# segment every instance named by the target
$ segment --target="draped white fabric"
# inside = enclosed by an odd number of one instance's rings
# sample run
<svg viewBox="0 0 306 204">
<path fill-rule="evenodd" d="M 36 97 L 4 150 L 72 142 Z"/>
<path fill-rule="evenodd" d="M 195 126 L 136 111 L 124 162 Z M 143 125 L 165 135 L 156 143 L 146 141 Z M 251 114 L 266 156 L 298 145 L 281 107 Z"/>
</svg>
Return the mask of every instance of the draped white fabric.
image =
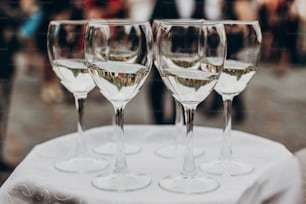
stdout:
<svg viewBox="0 0 306 204">
<path fill-rule="evenodd" d="M 199 204 L 242 203 L 250 203 L 255 204 L 270 201 L 279 204 L 300 204 L 302 195 L 301 186 L 301 175 L 297 161 L 293 156 L 283 145 L 248 133 L 237 131 L 232 131 L 232 139 L 234 155 L 255 165 L 255 170 L 251 175 L 232 177 L 223 176 L 223 177 L 214 176 L 220 183 L 220 188 L 213 192 L 199 195 L 182 195 L 171 193 L 161 190 L 158 186 L 158 181 L 167 175 L 180 173 L 182 163 L 181 157 L 172 160 L 159 158 L 154 153 L 154 149 L 172 142 L 176 133 L 174 126 L 148 126 L 125 126 L 126 142 L 143 146 L 141 153 L 133 155 L 127 157 L 129 167 L 131 171 L 144 173 L 150 176 L 153 181 L 151 185 L 145 189 L 138 191 L 125 193 L 107 192 L 95 189 L 91 184 L 91 179 L 99 173 L 81 174 L 70 174 L 57 171 L 54 167 L 54 162 L 60 159 L 64 159 L 75 147 L 76 133 L 71 134 L 57 138 L 36 146 L 33 149 L 14 171 L 0 189 L 0 203 L 11 204 L 36 203 L 48 203 L 107 204 L 111 203 L 130 204 L 174 204 L 195 203 Z M 194 130 L 194 145 L 204 149 L 205 154 L 196 159 L 197 164 L 217 158 L 220 151 L 220 145 L 222 140 L 221 129 L 208 128 L 196 126 Z M 112 127 L 101 127 L 86 131 L 89 149 L 102 144 L 112 137 Z M 111 162 L 110 166 L 106 171 L 111 171 L 113 156 L 102 156 Z M 93 153 L 92 156 L 103 157 Z"/>
</svg>

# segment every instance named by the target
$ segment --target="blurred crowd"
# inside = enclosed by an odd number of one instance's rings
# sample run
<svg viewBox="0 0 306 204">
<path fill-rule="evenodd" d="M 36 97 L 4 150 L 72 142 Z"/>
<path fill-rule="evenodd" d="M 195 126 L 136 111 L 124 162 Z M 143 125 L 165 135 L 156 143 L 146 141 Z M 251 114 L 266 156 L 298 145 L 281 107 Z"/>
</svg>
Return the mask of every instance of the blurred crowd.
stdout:
<svg viewBox="0 0 306 204">
<path fill-rule="evenodd" d="M 45 103 L 59 102 L 63 101 L 65 92 L 52 70 L 47 56 L 46 39 L 48 24 L 50 20 L 69 19 L 114 18 L 129 18 L 147 20 L 166 18 L 203 18 L 211 20 L 225 19 L 248 20 L 259 20 L 263 33 L 262 56 L 262 62 L 273 63 L 275 74 L 283 77 L 291 68 L 292 64 L 303 64 L 305 60 L 304 56 L 306 39 L 305 23 L 306 19 L 306 0 L 300 0 L 69 0 L 0 0 L 0 92 L 1 96 L 0 105 L 0 141 L 4 140 L 11 94 L 15 71 L 14 54 L 22 52 L 27 58 L 27 72 L 38 72 L 41 80 L 41 90 L 40 97 Z M 156 69 L 152 69 L 152 79 L 149 86 L 149 98 L 153 114 L 153 121 L 157 124 L 174 123 L 174 111 L 170 117 L 165 115 L 163 100 L 165 88 L 160 79 Z M 233 100 L 234 121 L 242 122 L 245 117 L 245 107 L 243 93 Z M 214 93 L 212 103 L 204 108 L 207 115 L 213 117 L 222 106 L 221 98 Z M 0 163 L 0 169 L 4 166 Z"/>
</svg>

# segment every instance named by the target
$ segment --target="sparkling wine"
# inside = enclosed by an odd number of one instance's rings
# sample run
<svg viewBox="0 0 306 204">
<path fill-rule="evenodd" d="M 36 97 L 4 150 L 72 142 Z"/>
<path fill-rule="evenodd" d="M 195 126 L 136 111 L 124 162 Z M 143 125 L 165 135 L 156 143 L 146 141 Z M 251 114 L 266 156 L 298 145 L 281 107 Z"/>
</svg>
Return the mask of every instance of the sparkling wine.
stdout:
<svg viewBox="0 0 306 204">
<path fill-rule="evenodd" d="M 135 61 L 137 58 L 137 52 L 135 52 L 123 50 L 116 49 L 116 50 L 113 49 L 110 53 L 108 57 L 109 57 L 109 60 L 114 61 L 122 61 L 131 63 L 135 62 Z"/>
<path fill-rule="evenodd" d="M 95 86 L 94 82 L 85 64 L 85 60 L 83 59 L 61 59 L 57 60 L 53 60 L 53 69 L 54 71 L 61 81 L 62 84 L 71 92 L 75 94 L 87 95 L 88 92 L 92 90 Z"/>
<path fill-rule="evenodd" d="M 142 65 L 138 64 L 132 64 L 125 62 L 115 62 L 110 61 L 106 62 L 100 62 L 92 64 L 89 67 L 90 73 L 97 85 L 101 92 L 106 98 L 112 102 L 127 102 L 133 98 L 138 92 L 148 74 L 149 70 L 148 68 Z"/>
<path fill-rule="evenodd" d="M 252 64 L 242 62 L 233 60 L 226 60 L 224 64 L 224 69 L 223 69 L 217 84 L 216 85 L 214 89 L 220 94 L 222 95 L 226 95 L 235 96 L 237 95 L 245 89 L 247 85 L 254 75 L 256 73 L 255 68 Z"/>
<path fill-rule="evenodd" d="M 219 73 L 204 72 L 206 71 L 188 69 L 181 69 L 164 69 L 162 74 L 162 78 L 164 82 L 175 98 L 183 104 L 188 105 L 196 105 L 203 101 L 210 93 L 215 85 L 217 81 Z"/>
<path fill-rule="evenodd" d="M 200 61 L 199 56 L 191 56 L 185 55 L 187 56 L 178 55 L 180 56 L 172 56 L 171 58 L 165 57 L 163 59 L 165 63 L 166 63 L 168 67 L 175 68 L 180 68 L 197 69 L 200 65 Z"/>
</svg>

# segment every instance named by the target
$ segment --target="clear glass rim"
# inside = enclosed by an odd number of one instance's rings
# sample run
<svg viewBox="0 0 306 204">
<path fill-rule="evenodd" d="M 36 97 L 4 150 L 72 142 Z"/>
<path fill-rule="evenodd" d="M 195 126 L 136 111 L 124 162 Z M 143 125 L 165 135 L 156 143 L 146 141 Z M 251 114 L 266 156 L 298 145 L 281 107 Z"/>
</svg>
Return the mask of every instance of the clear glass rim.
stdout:
<svg viewBox="0 0 306 204">
<path fill-rule="evenodd" d="M 155 22 L 158 24 L 162 24 L 172 26 L 188 26 L 192 25 L 197 26 L 223 26 L 223 24 L 222 22 L 214 21 L 206 21 L 202 19 L 167 19 L 158 21 Z"/>
<path fill-rule="evenodd" d="M 88 22 L 88 20 L 53 20 L 48 24 L 53 25 L 65 24 L 78 25 L 87 24 Z"/>
<path fill-rule="evenodd" d="M 97 18 L 95 19 L 90 19 L 87 23 L 92 25 L 92 24 L 109 25 L 131 25 L 136 24 L 141 25 L 150 23 L 148 22 L 150 21 L 143 20 L 127 19 L 101 19 Z"/>
<path fill-rule="evenodd" d="M 241 25 L 254 25 L 259 24 L 259 21 L 257 20 L 232 20 L 228 19 L 220 20 L 214 20 L 196 19 L 192 18 L 180 19 L 166 19 L 160 18 L 162 19 L 154 19 L 153 22 L 159 23 L 163 23 L 167 25 L 169 24 L 174 25 L 184 25 L 190 23 L 201 23 L 205 25 L 221 24 L 228 25 L 236 25 L 234 24 Z"/>
<path fill-rule="evenodd" d="M 163 24 L 169 26 L 193 26 L 191 25 L 201 26 L 201 25 L 203 21 L 204 20 L 187 20 L 189 19 L 183 20 L 185 19 L 181 20 L 174 20 L 176 19 L 170 20 L 171 19 L 167 20 L 163 20 L 156 23 L 161 24 Z"/>
<path fill-rule="evenodd" d="M 180 19 L 172 18 L 162 18 L 158 19 L 153 19 L 153 23 L 155 22 L 159 23 L 160 22 L 174 22 L 172 23 L 179 22 L 199 22 L 203 21 L 203 19 L 187 18 L 178 18 Z"/>
<path fill-rule="evenodd" d="M 252 25 L 259 24 L 258 20 L 204 20 L 204 23 L 215 23 L 227 25 Z"/>
</svg>

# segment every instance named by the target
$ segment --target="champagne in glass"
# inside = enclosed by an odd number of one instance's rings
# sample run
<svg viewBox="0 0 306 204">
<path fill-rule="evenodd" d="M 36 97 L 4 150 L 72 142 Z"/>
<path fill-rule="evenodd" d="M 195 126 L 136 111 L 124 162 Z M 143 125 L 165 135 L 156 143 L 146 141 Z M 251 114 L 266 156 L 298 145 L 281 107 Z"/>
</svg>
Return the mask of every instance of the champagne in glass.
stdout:
<svg viewBox="0 0 306 204">
<path fill-rule="evenodd" d="M 186 128 L 185 151 L 183 166 L 181 173 L 177 175 L 164 177 L 158 184 L 164 190 L 177 193 L 192 194 L 198 194 L 216 190 L 220 184 L 214 179 L 198 174 L 193 151 L 193 144 L 192 140 L 193 130 L 193 124 L 196 108 L 211 92 L 216 84 L 223 66 L 226 50 L 226 39 L 223 24 L 215 24 L 205 23 L 201 21 L 182 21 L 169 21 L 161 22 L 158 30 L 157 41 L 158 66 L 159 72 L 163 81 L 172 94 L 174 98 L 182 104 L 184 108 Z"/>
<path fill-rule="evenodd" d="M 226 175 L 237 176 L 251 173 L 254 169 L 253 165 L 246 162 L 240 161 L 236 158 L 233 157 L 231 142 L 231 116 L 232 102 L 233 98 L 241 93 L 247 86 L 250 81 L 256 73 L 256 66 L 258 62 L 260 48 L 262 37 L 258 21 L 233 21 L 230 20 L 226 21 L 218 21 L 224 25 L 228 42 L 227 49 L 228 51 L 226 60 L 224 64 L 224 68 L 221 74 L 219 81 L 215 87 L 215 91 L 222 96 L 224 106 L 225 126 L 223 132 L 223 141 L 220 158 L 211 162 L 201 164 L 200 169 L 208 173 L 219 175 Z"/>
<path fill-rule="evenodd" d="M 85 59 L 55 59 L 57 60 L 53 60 L 53 69 L 56 74 L 60 79 L 63 86 L 68 90 L 76 95 L 80 97 L 86 97 L 87 95 L 95 86 L 94 82 L 90 75 L 86 65 L 85 63 Z M 79 82 L 81 81 L 82 83 Z"/>
<path fill-rule="evenodd" d="M 92 181 L 93 186 L 101 190 L 114 191 L 132 191 L 142 189 L 150 185 L 151 179 L 145 175 L 134 173 L 129 171 L 125 155 L 124 128 L 123 123 L 124 110 L 127 103 L 136 96 L 148 76 L 153 61 L 152 46 L 152 31 L 149 23 L 145 21 L 121 20 L 116 20 L 91 20 L 87 28 L 85 42 L 86 52 L 86 56 L 89 66 L 89 71 L 101 93 L 112 103 L 115 113 L 115 134 L 117 137 L 116 150 L 115 167 L 111 173 L 101 174 L 94 178 Z"/>
<path fill-rule="evenodd" d="M 90 63 L 90 72 L 97 86 L 103 94 L 107 99 L 111 100 L 112 97 L 120 97 L 125 100 L 126 95 L 132 98 L 138 93 L 137 87 L 138 88 L 141 76 L 145 77 L 148 73 L 143 73 L 147 71 L 146 67 L 138 66 L 133 64 L 137 57 L 137 52 L 129 50 L 122 48 L 111 49 L 105 48 L 106 44 L 102 49 L 100 45 L 95 51 L 91 52 L 89 50 L 94 49 L 94 45 L 98 43 L 91 42 L 89 38 L 86 42 L 87 42 L 87 58 L 88 62 L 96 62 L 94 63 Z M 104 144 L 96 146 L 93 150 L 96 153 L 104 155 L 112 155 L 116 154 L 116 147 L 117 145 L 115 141 L 116 139 L 114 134 L 110 141 Z M 141 151 L 141 147 L 136 145 L 130 144 L 125 143 L 124 149 L 125 155 L 130 155 L 138 153 Z M 94 30 L 93 23 L 89 29 Z M 88 34 L 93 31 L 88 30 Z M 115 126 L 115 121 L 113 121 L 113 125 Z M 89 43 L 94 43 L 90 46 Z M 98 37 L 103 38 L 102 35 Z M 103 32 L 99 32 L 98 35 Z M 114 100 L 120 100 L 119 98 Z M 135 79 L 135 74 L 137 75 Z M 133 93 L 131 96 L 131 91 Z M 107 57 L 108 59 L 104 58 Z"/>
<path fill-rule="evenodd" d="M 226 60 L 224 64 L 224 68 L 222 72 L 219 80 L 214 89 L 221 95 L 228 95 L 229 97 L 238 95 L 246 88 L 248 84 L 255 74 L 256 72 L 255 66 L 253 64 L 235 60 Z"/>
<path fill-rule="evenodd" d="M 62 85 L 74 95 L 76 107 L 78 114 L 78 120 L 77 127 L 78 131 L 77 148 L 75 154 L 71 157 L 62 161 L 58 161 L 55 165 L 56 168 L 61 171 L 73 173 L 82 173 L 93 172 L 102 170 L 108 166 L 108 162 L 103 159 L 97 159 L 89 155 L 86 142 L 85 134 L 83 131 L 83 113 L 84 103 L 88 93 L 95 87 L 94 81 L 92 79 L 86 66 L 84 52 L 84 45 L 85 29 L 88 21 L 81 21 L 65 20 L 63 21 L 52 21 L 49 23 L 47 43 L 49 56 L 53 69 L 57 76 L 61 81 Z"/>
</svg>

